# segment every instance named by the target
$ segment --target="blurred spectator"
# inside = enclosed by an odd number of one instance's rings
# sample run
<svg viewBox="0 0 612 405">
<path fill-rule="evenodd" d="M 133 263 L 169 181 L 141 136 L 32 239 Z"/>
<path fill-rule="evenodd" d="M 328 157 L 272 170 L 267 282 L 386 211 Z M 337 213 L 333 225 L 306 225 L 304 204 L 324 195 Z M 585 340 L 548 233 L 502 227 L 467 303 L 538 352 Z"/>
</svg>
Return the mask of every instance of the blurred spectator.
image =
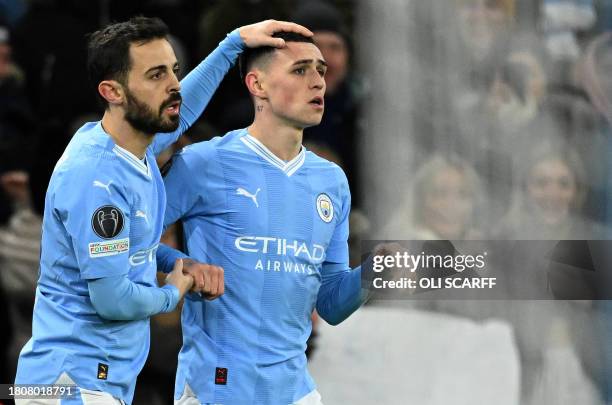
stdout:
<svg viewBox="0 0 612 405">
<path fill-rule="evenodd" d="M 33 150 L 33 116 L 25 96 L 23 85 L 24 81 L 23 74 L 13 62 L 9 31 L 6 27 L 0 26 L 0 264 L 2 268 L 0 275 L 0 322 L 5 326 L 0 336 L 0 381 L 12 381 L 15 369 L 17 354 L 24 342 L 30 335 L 31 316 L 34 288 L 37 276 L 38 256 L 37 244 L 40 238 L 40 224 L 28 208 L 28 177 L 26 173 Z"/>
<path fill-rule="evenodd" d="M 324 100 L 325 104 L 325 112 L 321 123 L 317 126 L 305 129 L 304 136 L 305 141 L 313 142 L 326 146 L 341 158 L 341 166 L 347 175 L 353 196 L 352 205 L 356 207 L 360 206 L 359 176 L 356 158 L 359 154 L 358 135 L 358 124 L 361 100 L 363 96 L 363 87 L 355 76 L 351 64 L 351 45 L 350 40 L 352 36 L 345 24 L 343 17 L 339 10 L 329 3 L 317 0 L 300 3 L 292 15 L 290 20 L 308 27 L 314 34 L 313 40 L 320 50 L 327 64 L 327 70 L 325 75 L 326 89 Z"/>
<path fill-rule="evenodd" d="M 522 154 L 525 148 L 539 136 L 538 131 L 533 128 L 546 100 L 546 77 L 543 66 L 536 54 L 527 48 L 522 47 L 510 51 L 497 63 L 488 82 L 483 81 L 482 85 L 486 86 L 481 93 L 472 93 L 474 105 L 457 105 L 457 116 L 460 130 L 456 148 L 468 161 L 472 162 L 483 179 L 486 191 L 491 199 L 491 218 L 497 218 L 505 213 L 508 208 L 514 182 L 512 168 L 514 159 Z"/>
<path fill-rule="evenodd" d="M 29 175 L 25 172 L 13 171 L 5 173 L 0 176 L 0 186 L 9 195 L 14 206 L 14 211 L 7 225 L 0 227 L 0 264 L 2 268 L 0 275 L 0 283 L 5 287 L 3 298 L 7 298 L 7 305 L 2 307 L 10 313 L 12 320 L 12 340 L 6 346 L 9 352 L 8 358 L 4 363 L 10 368 L 11 378 L 7 381 L 12 381 L 16 367 L 18 354 L 31 335 L 31 323 L 38 272 L 42 218 L 32 210 L 29 187 Z"/>
<path fill-rule="evenodd" d="M 31 110 L 25 96 L 23 84 L 24 80 L 22 72 L 12 61 L 12 49 L 8 28 L 0 26 L 0 174 L 9 171 L 27 169 L 29 160 L 33 151 L 32 145 L 33 117 Z M 5 223 L 10 213 L 10 203 L 3 189 L 0 205 L 0 223 Z"/>
<path fill-rule="evenodd" d="M 577 152 L 561 140 L 551 138 L 536 142 L 519 167 L 520 172 L 518 185 L 511 210 L 503 222 L 500 234 L 504 239 L 546 239 L 550 240 L 573 239 L 601 239 L 604 235 L 602 226 L 584 218 L 581 211 L 587 191 L 584 166 Z"/>
<path fill-rule="evenodd" d="M 495 47 L 501 43 L 510 31 L 515 13 L 515 4 L 514 0 L 495 0 L 491 1 L 481 0 L 458 0 L 457 13 L 459 25 L 459 30 L 461 38 L 466 47 L 473 62 L 477 64 L 483 63 L 495 53 Z"/>
<path fill-rule="evenodd" d="M 521 150 L 529 148 L 540 138 L 555 136 L 560 138 L 578 153 L 584 165 L 586 177 L 585 187 L 587 191 L 583 208 L 583 215 L 596 221 L 604 222 L 606 217 L 607 185 L 607 180 L 610 176 L 608 159 L 609 153 L 609 137 L 607 133 L 609 127 L 604 116 L 592 105 L 586 92 L 571 82 L 563 85 L 554 85 L 549 88 L 546 102 L 536 125 L 531 126 L 525 133 L 534 133 L 530 143 L 525 144 Z"/>
<path fill-rule="evenodd" d="M 407 194 L 408 202 L 400 208 L 390 220 L 390 224 L 385 230 L 383 239 L 430 240 L 445 239 L 449 240 L 478 239 L 483 237 L 483 233 L 479 228 L 478 217 L 483 214 L 483 194 L 480 181 L 474 169 L 465 161 L 455 156 L 446 156 L 438 155 L 432 157 L 418 169 Z"/>
<path fill-rule="evenodd" d="M 457 20 L 452 22 L 458 33 L 458 38 L 453 38 L 453 33 L 446 30 L 446 34 L 450 36 L 444 40 L 449 43 L 456 43 L 455 49 L 448 49 L 454 60 L 452 64 L 460 69 L 459 85 L 468 93 L 461 96 L 467 98 L 472 91 L 478 99 L 481 92 L 485 92 L 495 73 L 495 69 L 506 56 L 512 38 L 511 34 L 514 26 L 515 8 L 515 0 L 495 0 L 491 1 L 479 0 L 457 0 L 450 12 L 456 12 L 456 16 L 452 14 L 448 17 Z M 463 100 L 471 105 L 469 98 Z"/>
</svg>

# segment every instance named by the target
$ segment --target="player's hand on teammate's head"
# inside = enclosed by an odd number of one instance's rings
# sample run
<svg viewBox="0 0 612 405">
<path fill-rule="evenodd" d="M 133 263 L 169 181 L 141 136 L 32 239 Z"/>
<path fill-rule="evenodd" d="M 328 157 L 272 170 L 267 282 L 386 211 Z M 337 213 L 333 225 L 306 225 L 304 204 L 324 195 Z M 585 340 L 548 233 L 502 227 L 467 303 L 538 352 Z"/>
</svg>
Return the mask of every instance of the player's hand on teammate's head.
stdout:
<svg viewBox="0 0 612 405">
<path fill-rule="evenodd" d="M 281 48 L 285 46 L 285 41 L 281 38 L 274 38 L 272 35 L 277 32 L 293 32 L 301 34 L 310 38 L 313 34 L 310 30 L 298 24 L 289 22 L 272 20 L 267 20 L 257 23 L 244 26 L 239 28 L 240 35 L 245 44 L 251 48 L 266 46 Z"/>
<path fill-rule="evenodd" d="M 191 292 L 200 293 L 201 296 L 208 300 L 212 300 L 221 296 L 224 292 L 224 271 L 222 267 L 202 263 L 189 259 L 184 259 L 184 263 L 183 272 L 193 278 L 194 282 Z"/>
<path fill-rule="evenodd" d="M 184 266 L 183 259 L 178 259 L 175 263 L 173 269 L 166 278 L 166 283 L 175 286 L 179 291 L 180 299 L 193 287 L 194 283 L 194 279 L 190 275 L 184 274 L 183 269 Z"/>
</svg>

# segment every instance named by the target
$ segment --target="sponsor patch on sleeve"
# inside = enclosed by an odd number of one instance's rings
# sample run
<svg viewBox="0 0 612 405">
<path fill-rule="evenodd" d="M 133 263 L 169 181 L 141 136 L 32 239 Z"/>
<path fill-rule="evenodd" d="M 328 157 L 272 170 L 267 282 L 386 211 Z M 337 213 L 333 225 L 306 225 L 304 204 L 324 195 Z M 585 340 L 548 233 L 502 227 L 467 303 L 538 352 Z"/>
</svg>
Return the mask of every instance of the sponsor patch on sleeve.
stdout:
<svg viewBox="0 0 612 405">
<path fill-rule="evenodd" d="M 129 251 L 129 238 L 125 238 L 123 239 L 119 239 L 107 241 L 89 243 L 89 256 L 92 258 L 100 257 L 111 256 L 123 253 Z"/>
</svg>

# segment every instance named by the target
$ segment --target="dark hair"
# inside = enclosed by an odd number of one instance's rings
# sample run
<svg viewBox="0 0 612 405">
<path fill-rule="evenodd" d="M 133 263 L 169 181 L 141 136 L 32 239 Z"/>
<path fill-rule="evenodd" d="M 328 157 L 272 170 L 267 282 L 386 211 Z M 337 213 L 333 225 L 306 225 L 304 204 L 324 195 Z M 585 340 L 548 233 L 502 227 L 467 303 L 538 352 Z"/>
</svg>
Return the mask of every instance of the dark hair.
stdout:
<svg viewBox="0 0 612 405">
<path fill-rule="evenodd" d="M 158 18 L 150 18 L 139 16 L 124 22 L 114 23 L 89 35 L 87 65 L 90 83 L 96 89 L 96 93 L 103 106 L 107 106 L 106 100 L 100 96 L 97 90 L 98 84 L 104 80 L 116 80 L 124 84 L 127 82 L 127 77 L 131 64 L 129 49 L 132 43 L 143 44 L 155 39 L 166 38 L 168 34 L 168 28 L 164 22 Z"/>
<path fill-rule="evenodd" d="M 270 46 L 262 46 L 264 47 L 250 48 L 245 49 L 239 58 L 239 68 L 240 76 L 243 82 L 248 72 L 250 71 L 254 64 L 272 55 L 277 48 Z M 283 39 L 287 42 L 295 42 L 314 43 L 312 38 L 293 32 L 278 32 L 271 35 L 275 38 L 279 38 Z"/>
</svg>

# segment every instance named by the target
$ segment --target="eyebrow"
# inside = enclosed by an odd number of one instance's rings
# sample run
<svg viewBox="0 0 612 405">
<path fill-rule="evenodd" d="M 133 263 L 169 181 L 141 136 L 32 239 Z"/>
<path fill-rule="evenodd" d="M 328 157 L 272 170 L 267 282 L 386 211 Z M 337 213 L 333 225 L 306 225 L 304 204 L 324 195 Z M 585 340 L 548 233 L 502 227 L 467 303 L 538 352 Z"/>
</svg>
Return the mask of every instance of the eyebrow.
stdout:
<svg viewBox="0 0 612 405">
<path fill-rule="evenodd" d="M 299 60 L 293 63 L 292 66 L 307 64 L 313 63 L 316 60 L 310 59 L 301 59 L 303 60 Z M 317 63 L 327 67 L 327 63 L 323 60 L 321 59 L 317 59 L 316 61 Z"/>
<path fill-rule="evenodd" d="M 165 70 L 167 69 L 166 65 L 158 65 L 148 69 L 145 73 L 146 74 L 148 74 L 156 70 Z M 173 69 L 178 67 L 179 65 L 178 61 L 174 63 L 173 68 Z"/>
</svg>

